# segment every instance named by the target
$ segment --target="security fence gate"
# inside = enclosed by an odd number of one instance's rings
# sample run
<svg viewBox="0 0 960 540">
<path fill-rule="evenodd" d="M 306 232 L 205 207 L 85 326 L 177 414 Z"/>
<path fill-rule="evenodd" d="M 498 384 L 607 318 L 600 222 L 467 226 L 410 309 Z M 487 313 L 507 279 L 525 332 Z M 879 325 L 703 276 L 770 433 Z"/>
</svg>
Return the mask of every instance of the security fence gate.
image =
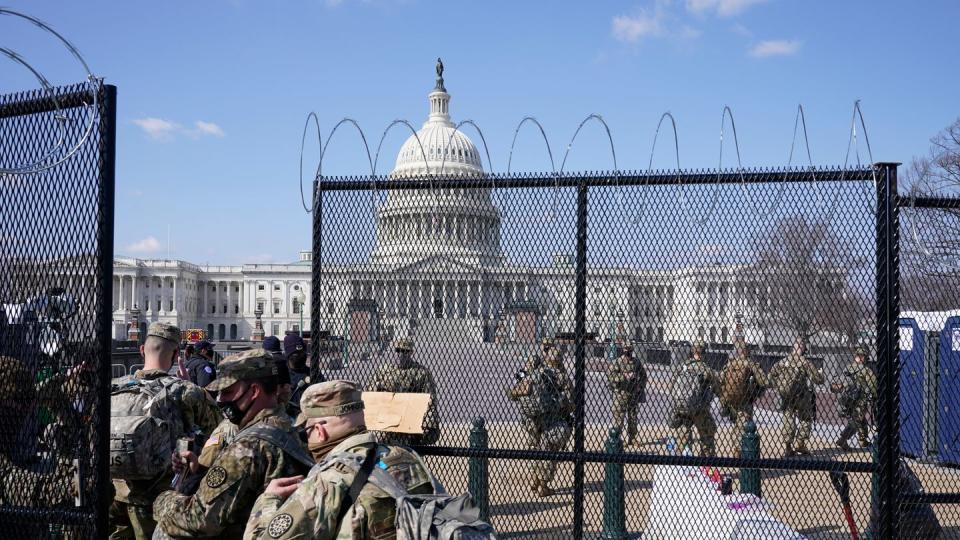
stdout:
<svg viewBox="0 0 960 540">
<path fill-rule="evenodd" d="M 414 360 L 432 370 L 441 434 L 437 445 L 416 447 L 451 492 L 471 491 L 500 534 L 508 538 L 847 538 L 852 528 L 876 538 L 928 537 L 934 514 L 947 537 L 960 535 L 957 470 L 934 462 L 904 461 L 913 476 L 897 476 L 902 455 L 899 429 L 902 394 L 898 348 L 900 205 L 924 208 L 925 201 L 897 197 L 897 164 L 883 163 L 868 168 L 794 170 L 431 176 L 319 178 L 314 182 L 312 324 L 314 365 L 331 377 L 353 379 L 367 386 L 381 364 L 395 361 L 392 340 L 411 338 Z M 808 397 L 797 400 L 780 399 L 788 375 L 769 381 L 766 392 L 734 407 L 715 398 L 695 422 L 677 412 L 682 391 L 675 375 L 697 341 L 705 342 L 704 361 L 720 371 L 744 346 L 768 379 L 775 363 L 792 352 L 797 335 L 807 342 L 807 356 L 825 380 L 786 392 Z M 507 396 L 526 376 L 545 339 L 554 340 L 571 390 L 572 408 L 540 422 Z M 877 385 L 875 407 L 840 390 L 852 386 L 845 371 L 862 345 Z M 644 362 L 647 384 L 617 387 L 611 368 L 628 345 Z M 872 426 L 866 432 L 847 422 L 863 415 Z M 716 424 L 716 455 L 710 453 L 711 419 Z M 843 434 L 853 448 L 843 452 L 836 443 Z M 451 160 L 477 160 L 453 151 Z"/>
<path fill-rule="evenodd" d="M 0 538 L 105 538 L 111 493 L 108 464 L 111 301 L 114 202 L 115 88 L 93 80 L 81 84 L 0 96 L 0 485 Z"/>
</svg>

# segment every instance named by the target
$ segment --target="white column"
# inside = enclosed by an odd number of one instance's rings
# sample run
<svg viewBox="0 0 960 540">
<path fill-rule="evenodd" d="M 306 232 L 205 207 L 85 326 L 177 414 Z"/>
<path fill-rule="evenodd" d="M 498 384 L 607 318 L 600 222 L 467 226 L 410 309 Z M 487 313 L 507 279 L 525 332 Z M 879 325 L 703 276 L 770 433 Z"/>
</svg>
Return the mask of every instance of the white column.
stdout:
<svg viewBox="0 0 960 540">
<path fill-rule="evenodd" d="M 132 309 L 134 305 L 138 304 L 137 299 L 137 280 L 136 275 L 131 277 L 132 282 L 131 293 L 131 299 L 132 301 L 130 305 L 131 309 Z"/>
<path fill-rule="evenodd" d="M 124 276 L 118 276 L 119 278 L 118 290 L 113 293 L 117 296 L 117 310 L 124 310 L 124 289 L 123 285 L 124 281 Z"/>
<path fill-rule="evenodd" d="M 399 313 L 400 285 L 400 281 L 394 281 L 392 289 L 393 289 L 393 304 L 391 312 L 393 316 L 397 316 Z"/>
<path fill-rule="evenodd" d="M 180 312 L 180 303 L 178 297 L 178 280 L 176 276 L 173 276 L 173 312 Z"/>
<path fill-rule="evenodd" d="M 418 298 L 417 305 L 417 309 L 416 313 L 418 318 L 423 318 L 423 307 L 424 285 L 423 281 L 417 281 L 417 294 Z"/>
<path fill-rule="evenodd" d="M 454 293 L 454 318 L 460 318 L 460 281 L 453 281 Z"/>
</svg>

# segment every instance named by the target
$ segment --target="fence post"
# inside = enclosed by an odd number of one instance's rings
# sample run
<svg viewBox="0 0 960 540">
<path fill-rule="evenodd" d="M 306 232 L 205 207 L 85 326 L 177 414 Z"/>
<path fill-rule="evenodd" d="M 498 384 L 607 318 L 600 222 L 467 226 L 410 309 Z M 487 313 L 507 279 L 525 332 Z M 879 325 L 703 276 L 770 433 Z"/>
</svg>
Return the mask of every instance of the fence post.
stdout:
<svg viewBox="0 0 960 540">
<path fill-rule="evenodd" d="M 489 482 L 487 458 L 471 457 L 468 464 L 468 489 L 480 511 L 480 518 L 485 521 L 489 521 L 489 499 L 488 490 Z M 477 417 L 473 421 L 469 436 L 469 445 L 472 450 L 486 450 L 488 446 L 488 433 L 485 427 L 485 421 L 483 417 Z"/>
<path fill-rule="evenodd" d="M 756 423 L 751 419 L 746 421 L 741 442 L 741 458 L 745 460 L 754 460 L 760 458 L 760 437 L 757 432 Z M 741 493 L 749 493 L 761 498 L 762 494 L 760 474 L 758 469 L 752 468 L 742 468 L 740 478 L 740 489 Z"/>
<path fill-rule="evenodd" d="M 876 163 L 874 167 L 876 179 L 876 328 L 878 401 L 876 407 L 877 436 L 876 440 L 877 452 L 876 465 L 878 489 L 877 498 L 878 516 L 876 538 L 899 538 L 899 519 L 898 466 L 900 455 L 899 412 L 899 378 L 900 372 L 898 336 L 899 296 L 899 234 L 897 180 L 897 163 Z"/>
<path fill-rule="evenodd" d="M 622 540 L 626 538 L 625 515 L 625 501 L 624 468 L 623 464 L 608 461 L 605 465 L 605 472 L 603 488 L 603 531 L 601 536 L 602 540 Z M 620 427 L 613 427 L 609 429 L 608 438 L 606 442 L 606 452 L 611 455 L 619 455 L 623 450 Z"/>
<path fill-rule="evenodd" d="M 581 176 L 578 181 L 577 194 L 576 245 L 574 307 L 575 314 L 574 331 L 575 336 L 574 365 L 574 395 L 575 401 L 574 426 L 574 471 L 573 486 L 574 490 L 572 536 L 574 540 L 582 540 L 584 525 L 584 463 L 583 456 L 585 444 L 585 405 L 586 383 L 585 377 L 586 337 L 586 291 L 587 257 L 588 189 L 585 178 Z"/>
</svg>

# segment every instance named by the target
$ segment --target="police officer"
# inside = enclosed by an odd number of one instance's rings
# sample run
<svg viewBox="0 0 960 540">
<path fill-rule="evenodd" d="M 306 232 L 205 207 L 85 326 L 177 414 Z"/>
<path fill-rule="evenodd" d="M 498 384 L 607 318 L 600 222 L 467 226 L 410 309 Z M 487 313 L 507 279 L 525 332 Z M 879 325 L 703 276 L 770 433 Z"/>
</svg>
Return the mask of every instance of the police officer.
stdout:
<svg viewBox="0 0 960 540">
<path fill-rule="evenodd" d="M 218 392 L 217 403 L 224 417 L 237 425 L 239 430 L 231 443 L 219 453 L 203 477 L 196 493 L 188 496 L 172 491 L 164 491 L 154 502 L 154 514 L 157 521 L 157 538 L 182 538 L 199 537 L 238 538 L 242 533 L 254 502 L 271 479 L 304 474 L 312 465 L 312 459 L 303 448 L 295 430 L 277 402 L 277 369 L 273 356 L 262 349 L 253 349 L 225 359 L 220 365 L 219 378 L 210 385 L 210 390 Z M 200 470 L 196 455 L 184 451 L 180 456 L 186 463 L 185 467 L 194 472 Z"/>
<path fill-rule="evenodd" d="M 806 357 L 806 344 L 802 338 L 797 338 L 794 344 L 793 352 L 776 363 L 771 370 L 770 378 L 776 386 L 781 398 L 781 407 L 783 414 L 782 436 L 785 457 L 809 454 L 809 441 L 816 412 L 816 396 L 813 384 L 824 384 L 824 376 Z"/>
<path fill-rule="evenodd" d="M 188 359 L 186 366 L 188 374 L 189 380 L 200 387 L 205 388 L 216 378 L 216 369 L 213 362 L 214 356 L 214 344 L 208 341 L 204 340 L 196 344 L 195 349 L 195 353 L 192 357 Z"/>
<path fill-rule="evenodd" d="M 614 423 L 623 433 L 626 422 L 627 445 L 633 445 L 637 434 L 638 410 L 638 403 L 646 401 L 647 372 L 641 360 L 633 356 L 633 346 L 628 342 L 620 346 L 621 355 L 608 366 L 608 385 L 612 393 Z"/>
<path fill-rule="evenodd" d="M 114 379 L 111 384 L 114 391 L 112 423 L 116 424 L 122 417 L 118 416 L 123 410 L 117 404 L 127 399 L 135 399 L 135 394 L 125 390 L 134 390 L 143 384 L 160 384 L 166 388 L 166 394 L 172 401 L 182 418 L 166 420 L 183 426 L 183 434 L 209 434 L 218 424 L 221 414 L 210 396 L 195 384 L 170 375 L 170 370 L 179 356 L 180 330 L 175 326 L 161 322 L 154 322 L 149 326 L 145 340 L 139 348 L 145 362 L 143 368 L 131 375 Z M 113 478 L 115 496 L 110 515 L 113 525 L 110 539 L 127 538 L 148 539 L 152 537 L 156 523 L 153 518 L 152 503 L 158 494 L 169 487 L 173 474 L 172 467 L 156 478 L 140 480 L 126 480 Z M 136 414 L 140 411 L 130 411 Z"/>
<path fill-rule="evenodd" d="M 386 432 L 378 432 L 378 436 L 383 443 L 403 445 L 428 445 L 436 443 L 440 436 L 440 429 L 437 411 L 437 391 L 432 374 L 428 368 L 412 359 L 413 343 L 409 338 L 399 339 L 395 346 L 396 355 L 394 359 L 386 362 L 375 372 L 366 390 L 376 392 L 415 393 L 431 394 L 431 401 L 423 422 L 423 434 L 405 434 Z"/>
<path fill-rule="evenodd" d="M 309 450 L 318 464 L 306 479 L 301 476 L 273 480 L 255 504 L 243 538 L 249 540 L 262 538 L 277 539 L 312 538 L 391 538 L 395 536 L 396 500 L 373 481 L 366 482 L 353 501 L 348 501 L 348 495 L 358 471 L 335 460 L 338 455 L 369 455 L 376 460 L 373 474 L 386 473 L 409 494 L 433 494 L 433 478 L 420 459 L 410 448 L 378 444 L 373 433 L 366 431 L 360 387 L 351 381 L 329 381 L 313 385 L 306 389 L 301 399 L 301 414 L 296 424 L 306 430 Z"/>
<path fill-rule="evenodd" d="M 873 407 L 877 397 L 877 386 L 876 377 L 873 371 L 866 363 L 869 355 L 867 349 L 859 346 L 855 351 L 853 360 L 845 369 L 843 382 L 836 382 L 831 385 L 831 392 L 839 394 L 838 403 L 839 411 L 842 417 L 847 419 L 847 423 L 835 444 L 844 451 L 852 450 L 847 441 L 856 433 L 860 447 L 867 447 L 869 443 L 868 437 L 869 427 L 867 420 L 867 415 Z"/>
</svg>

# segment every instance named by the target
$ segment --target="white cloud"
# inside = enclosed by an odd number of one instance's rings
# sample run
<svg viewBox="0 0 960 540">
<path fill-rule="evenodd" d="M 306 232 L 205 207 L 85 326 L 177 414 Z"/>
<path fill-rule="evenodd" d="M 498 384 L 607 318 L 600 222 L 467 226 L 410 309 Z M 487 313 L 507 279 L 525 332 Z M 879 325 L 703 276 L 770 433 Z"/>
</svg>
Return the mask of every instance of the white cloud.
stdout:
<svg viewBox="0 0 960 540">
<path fill-rule="evenodd" d="M 686 7 L 689 12 L 699 15 L 711 14 L 715 14 L 721 17 L 728 17 L 740 14 L 755 5 L 763 4 L 768 0 L 686 0 Z"/>
<path fill-rule="evenodd" d="M 612 33 L 615 39 L 622 42 L 629 43 L 635 43 L 646 37 L 657 36 L 663 34 L 662 23 L 662 13 L 659 9 L 653 13 L 643 9 L 639 14 L 634 16 L 620 15 L 614 17 L 612 21 Z"/>
<path fill-rule="evenodd" d="M 198 120 L 194 122 L 193 128 L 185 128 L 176 122 L 154 117 L 146 117 L 132 121 L 137 125 L 152 139 L 166 141 L 171 140 L 179 135 L 185 135 L 189 137 L 196 138 L 204 136 L 212 136 L 220 138 L 224 137 L 225 133 L 221 127 L 215 123 Z"/>
<path fill-rule="evenodd" d="M 224 137 L 225 133 L 218 124 L 197 120 L 194 124 L 196 133 L 200 135 L 209 135 L 219 137 Z"/>
<path fill-rule="evenodd" d="M 751 30 L 744 25 L 740 23 L 736 23 L 730 28 L 734 33 L 740 36 L 748 38 L 752 38 L 753 34 Z"/>
<path fill-rule="evenodd" d="M 177 123 L 159 118 L 150 117 L 139 119 L 135 119 L 134 123 L 140 127 L 150 138 L 157 140 L 166 140 L 172 138 L 173 134 L 181 128 Z"/>
<path fill-rule="evenodd" d="M 764 58 L 778 56 L 787 56 L 796 54 L 799 50 L 801 46 L 800 42 L 796 40 L 769 40 L 760 42 L 750 49 L 749 55 L 758 58 Z"/>
<path fill-rule="evenodd" d="M 154 236 L 149 236 L 141 240 L 126 246 L 126 250 L 135 254 L 149 254 L 159 252 L 162 247 L 159 241 Z"/>
</svg>

